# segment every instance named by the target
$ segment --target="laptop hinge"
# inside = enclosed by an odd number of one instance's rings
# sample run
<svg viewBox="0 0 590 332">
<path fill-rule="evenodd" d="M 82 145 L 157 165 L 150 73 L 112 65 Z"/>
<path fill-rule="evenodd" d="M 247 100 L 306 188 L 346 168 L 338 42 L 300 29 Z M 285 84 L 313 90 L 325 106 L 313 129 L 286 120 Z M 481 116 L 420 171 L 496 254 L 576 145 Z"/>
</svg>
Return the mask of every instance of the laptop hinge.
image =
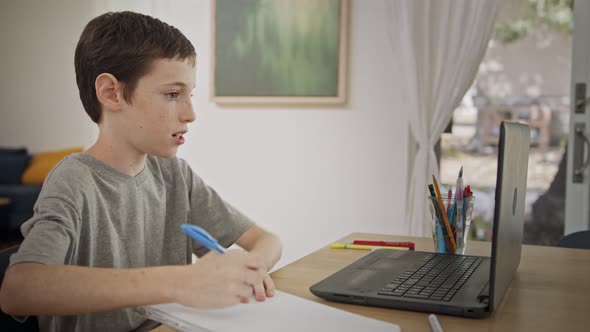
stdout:
<svg viewBox="0 0 590 332">
<path fill-rule="evenodd" d="M 477 297 L 478 301 L 483 304 L 489 304 L 489 282 L 485 284 L 485 285 L 482 289 Z"/>
</svg>

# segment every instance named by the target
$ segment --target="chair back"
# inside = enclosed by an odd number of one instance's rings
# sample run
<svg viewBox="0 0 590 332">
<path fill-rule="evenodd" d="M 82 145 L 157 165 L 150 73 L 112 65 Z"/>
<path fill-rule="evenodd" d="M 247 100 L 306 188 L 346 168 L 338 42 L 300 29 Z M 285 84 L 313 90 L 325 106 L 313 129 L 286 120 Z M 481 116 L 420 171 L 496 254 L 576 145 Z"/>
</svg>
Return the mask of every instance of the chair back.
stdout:
<svg viewBox="0 0 590 332">
<path fill-rule="evenodd" d="M 24 323 L 17 322 L 12 316 L 6 314 L 0 310 L 0 331 L 28 332 L 38 332 L 39 330 L 37 318 L 33 316 L 28 317 Z M 2 284 L 7 267 L 8 268 L 10 256 L 14 253 L 18 251 L 19 246 L 18 245 L 0 251 L 0 285 Z"/>
</svg>

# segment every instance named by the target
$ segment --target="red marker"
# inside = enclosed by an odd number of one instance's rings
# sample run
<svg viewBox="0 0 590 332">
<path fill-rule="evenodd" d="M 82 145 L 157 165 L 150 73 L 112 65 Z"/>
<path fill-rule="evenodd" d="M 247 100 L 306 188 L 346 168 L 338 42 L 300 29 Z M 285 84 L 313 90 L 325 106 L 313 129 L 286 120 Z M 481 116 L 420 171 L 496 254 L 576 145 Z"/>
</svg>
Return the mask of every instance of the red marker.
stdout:
<svg viewBox="0 0 590 332">
<path fill-rule="evenodd" d="M 412 242 L 393 242 L 381 241 L 359 240 L 355 240 L 354 239 L 353 244 L 363 245 L 378 246 L 383 246 L 402 247 L 406 247 L 410 249 L 408 250 L 415 250 L 415 244 Z"/>
<path fill-rule="evenodd" d="M 466 192 L 466 196 L 472 196 L 472 192 L 470 186 L 471 185 L 467 185 L 466 190 L 465 188 Z"/>
</svg>

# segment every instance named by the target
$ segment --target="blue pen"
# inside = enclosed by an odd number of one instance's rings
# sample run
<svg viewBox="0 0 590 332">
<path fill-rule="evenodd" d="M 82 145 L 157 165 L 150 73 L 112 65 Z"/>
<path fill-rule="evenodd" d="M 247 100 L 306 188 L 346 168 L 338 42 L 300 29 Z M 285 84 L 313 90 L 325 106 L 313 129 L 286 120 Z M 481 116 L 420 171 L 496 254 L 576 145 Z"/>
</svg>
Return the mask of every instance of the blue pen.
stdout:
<svg viewBox="0 0 590 332">
<path fill-rule="evenodd" d="M 449 201 L 453 201 L 452 205 L 450 207 L 447 212 L 447 216 L 450 224 L 452 227 L 455 226 L 455 222 L 456 204 L 456 199 L 454 202 L 451 197 L 450 199 L 449 197 Z"/>
<path fill-rule="evenodd" d="M 440 253 L 445 253 L 446 251 L 446 246 L 442 227 L 438 219 L 435 225 L 436 233 L 436 251 Z"/>
<path fill-rule="evenodd" d="M 184 232 L 194 240 L 200 243 L 209 249 L 214 251 L 218 253 L 225 253 L 228 251 L 218 243 L 218 241 L 209 234 L 203 229 L 195 225 L 187 224 L 181 224 L 181 228 L 183 232 Z"/>
</svg>

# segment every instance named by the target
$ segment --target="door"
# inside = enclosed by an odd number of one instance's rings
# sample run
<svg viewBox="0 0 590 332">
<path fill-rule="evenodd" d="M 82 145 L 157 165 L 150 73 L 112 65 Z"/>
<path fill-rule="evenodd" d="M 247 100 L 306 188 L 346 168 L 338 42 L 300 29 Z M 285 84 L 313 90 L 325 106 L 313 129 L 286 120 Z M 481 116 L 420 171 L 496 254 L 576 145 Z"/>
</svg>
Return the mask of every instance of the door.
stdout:
<svg viewBox="0 0 590 332">
<path fill-rule="evenodd" d="M 570 127 L 568 142 L 566 194 L 564 234 L 590 229 L 590 172 L 587 166 L 590 155 L 588 140 L 590 133 L 590 108 L 588 102 L 590 95 L 590 34 L 590 1 L 574 1 L 574 21 L 571 86 Z"/>
</svg>

